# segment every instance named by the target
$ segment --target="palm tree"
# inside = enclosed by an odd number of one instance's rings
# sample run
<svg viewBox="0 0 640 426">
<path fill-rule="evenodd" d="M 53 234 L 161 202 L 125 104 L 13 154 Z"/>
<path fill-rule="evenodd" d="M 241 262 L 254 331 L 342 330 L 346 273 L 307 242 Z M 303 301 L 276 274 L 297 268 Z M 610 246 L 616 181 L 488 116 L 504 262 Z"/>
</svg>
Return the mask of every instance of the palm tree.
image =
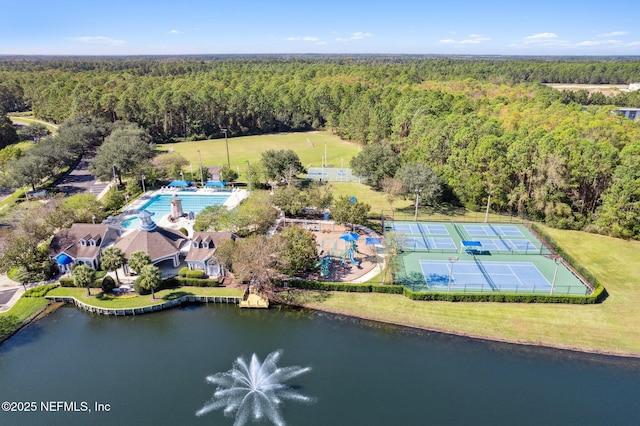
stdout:
<svg viewBox="0 0 640 426">
<path fill-rule="evenodd" d="M 161 273 L 159 268 L 153 265 L 147 265 L 142 267 L 136 280 L 136 282 L 141 289 L 151 290 L 152 294 L 152 298 L 155 299 L 154 291 L 160 284 L 162 280 Z"/>
<path fill-rule="evenodd" d="M 86 287 L 87 289 L 88 295 L 91 295 L 90 290 L 91 285 L 95 279 L 95 275 L 96 271 L 91 267 L 85 264 L 80 264 L 75 267 L 72 272 L 73 280 L 75 286 L 80 287 Z"/>
<path fill-rule="evenodd" d="M 129 268 L 137 273 L 139 273 L 144 266 L 151 264 L 151 259 L 148 254 L 143 251 L 139 250 L 132 253 L 127 262 Z"/>
<path fill-rule="evenodd" d="M 116 276 L 116 281 L 119 285 L 119 278 L 117 273 L 117 269 L 123 266 L 126 262 L 124 254 L 119 248 L 112 246 L 103 250 L 101 260 L 102 268 L 108 271 L 114 271 Z"/>
</svg>

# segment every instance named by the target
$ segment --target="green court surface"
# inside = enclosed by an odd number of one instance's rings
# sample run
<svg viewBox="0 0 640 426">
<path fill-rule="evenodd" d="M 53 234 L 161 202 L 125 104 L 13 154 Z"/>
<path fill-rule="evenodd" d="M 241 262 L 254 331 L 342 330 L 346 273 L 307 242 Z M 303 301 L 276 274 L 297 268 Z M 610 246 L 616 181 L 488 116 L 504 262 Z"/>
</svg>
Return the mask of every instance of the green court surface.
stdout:
<svg viewBox="0 0 640 426">
<path fill-rule="evenodd" d="M 386 221 L 385 226 L 386 245 L 397 244 L 402 250 L 394 262 L 395 282 L 417 292 L 486 293 L 580 295 L 587 295 L 592 292 L 581 280 L 560 258 L 556 256 L 523 224 L 458 223 L 448 222 L 410 222 Z"/>
</svg>

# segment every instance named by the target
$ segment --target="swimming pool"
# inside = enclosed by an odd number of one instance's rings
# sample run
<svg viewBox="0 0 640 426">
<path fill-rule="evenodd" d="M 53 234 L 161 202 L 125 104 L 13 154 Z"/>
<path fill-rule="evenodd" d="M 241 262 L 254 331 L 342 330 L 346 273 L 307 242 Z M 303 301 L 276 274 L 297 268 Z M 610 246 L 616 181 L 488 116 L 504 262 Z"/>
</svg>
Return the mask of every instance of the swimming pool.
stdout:
<svg viewBox="0 0 640 426">
<path fill-rule="evenodd" d="M 224 204 L 230 196 L 230 193 L 198 194 L 188 193 L 190 194 L 176 193 L 182 201 L 183 212 L 187 213 L 192 212 L 197 214 L 205 208 L 209 206 Z M 171 213 L 171 205 L 170 201 L 174 194 L 157 194 L 141 206 L 136 208 L 139 210 L 145 210 L 152 214 L 153 220 L 157 222 L 164 216 Z M 133 229 L 137 227 L 139 222 L 137 216 L 129 218 L 122 222 L 121 226 L 126 229 Z"/>
</svg>

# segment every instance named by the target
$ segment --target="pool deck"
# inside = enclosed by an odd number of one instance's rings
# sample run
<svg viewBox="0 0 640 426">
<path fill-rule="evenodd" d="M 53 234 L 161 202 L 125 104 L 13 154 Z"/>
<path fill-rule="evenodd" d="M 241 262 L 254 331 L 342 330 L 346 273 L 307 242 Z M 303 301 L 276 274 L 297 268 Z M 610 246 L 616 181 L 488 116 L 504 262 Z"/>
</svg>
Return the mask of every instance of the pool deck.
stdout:
<svg viewBox="0 0 640 426">
<path fill-rule="evenodd" d="M 128 205 L 121 214 L 122 218 L 134 216 L 141 207 L 155 196 L 163 194 L 190 195 L 200 195 L 202 196 L 220 194 L 229 195 L 223 206 L 229 210 L 234 208 L 239 205 L 242 201 L 248 197 L 248 191 L 244 189 L 233 188 L 228 191 L 224 191 L 205 189 L 199 189 L 195 191 L 187 191 L 171 188 L 164 188 L 153 191 L 149 191 L 139 197 Z M 193 234 L 193 226 L 195 221 L 183 217 L 173 221 L 169 221 L 169 213 L 155 220 L 156 224 L 165 228 L 178 229 L 183 227 L 189 231 L 189 235 Z M 128 229 L 124 229 L 124 233 L 131 231 Z"/>
</svg>

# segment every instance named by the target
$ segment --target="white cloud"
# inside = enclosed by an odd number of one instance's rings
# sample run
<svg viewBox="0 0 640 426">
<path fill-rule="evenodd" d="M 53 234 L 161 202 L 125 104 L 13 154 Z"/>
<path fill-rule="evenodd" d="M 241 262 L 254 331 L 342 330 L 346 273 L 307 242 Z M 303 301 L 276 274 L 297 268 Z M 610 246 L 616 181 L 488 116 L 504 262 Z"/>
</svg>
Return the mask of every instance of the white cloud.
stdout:
<svg viewBox="0 0 640 426">
<path fill-rule="evenodd" d="M 530 36 L 524 37 L 524 43 L 526 44 L 537 43 L 548 43 L 557 39 L 559 37 L 554 33 L 541 33 L 539 34 L 532 35 Z"/>
<path fill-rule="evenodd" d="M 313 44 L 318 45 L 324 45 L 328 43 L 325 41 L 319 41 Z"/>
<path fill-rule="evenodd" d="M 373 37 L 373 34 L 369 32 L 354 32 L 356 33 L 352 33 L 349 37 L 338 37 L 334 40 L 339 41 L 362 40 L 361 39 Z"/>
<path fill-rule="evenodd" d="M 373 34 L 368 32 L 356 32 L 351 35 L 350 39 L 355 39 L 353 40 L 368 38 L 373 36 Z"/>
<path fill-rule="evenodd" d="M 103 36 L 81 36 L 79 37 L 72 37 L 69 39 L 76 41 L 88 44 L 92 44 L 114 46 L 120 46 L 126 44 L 126 41 Z"/>
<path fill-rule="evenodd" d="M 297 36 L 290 36 L 285 38 L 285 41 L 297 41 L 314 42 L 318 42 L 320 38 L 313 36 L 303 36 L 305 37 Z"/>
<path fill-rule="evenodd" d="M 181 34 L 184 32 L 174 29 L 173 29 L 169 31 L 168 30 L 167 34 Z"/>
<path fill-rule="evenodd" d="M 577 43 L 576 46 L 594 46 L 611 45 L 620 44 L 622 43 L 618 40 L 588 40 Z"/>
<path fill-rule="evenodd" d="M 597 37 L 603 38 L 616 37 L 626 35 L 630 33 L 627 31 L 612 31 L 614 32 L 605 33 L 597 35 Z"/>
<path fill-rule="evenodd" d="M 463 40 L 458 41 L 453 39 L 444 39 L 440 40 L 440 43 L 451 44 L 463 45 L 474 44 L 479 44 L 485 41 L 490 41 L 491 39 L 490 37 L 486 37 L 478 34 L 469 34 L 468 38 Z"/>
</svg>

